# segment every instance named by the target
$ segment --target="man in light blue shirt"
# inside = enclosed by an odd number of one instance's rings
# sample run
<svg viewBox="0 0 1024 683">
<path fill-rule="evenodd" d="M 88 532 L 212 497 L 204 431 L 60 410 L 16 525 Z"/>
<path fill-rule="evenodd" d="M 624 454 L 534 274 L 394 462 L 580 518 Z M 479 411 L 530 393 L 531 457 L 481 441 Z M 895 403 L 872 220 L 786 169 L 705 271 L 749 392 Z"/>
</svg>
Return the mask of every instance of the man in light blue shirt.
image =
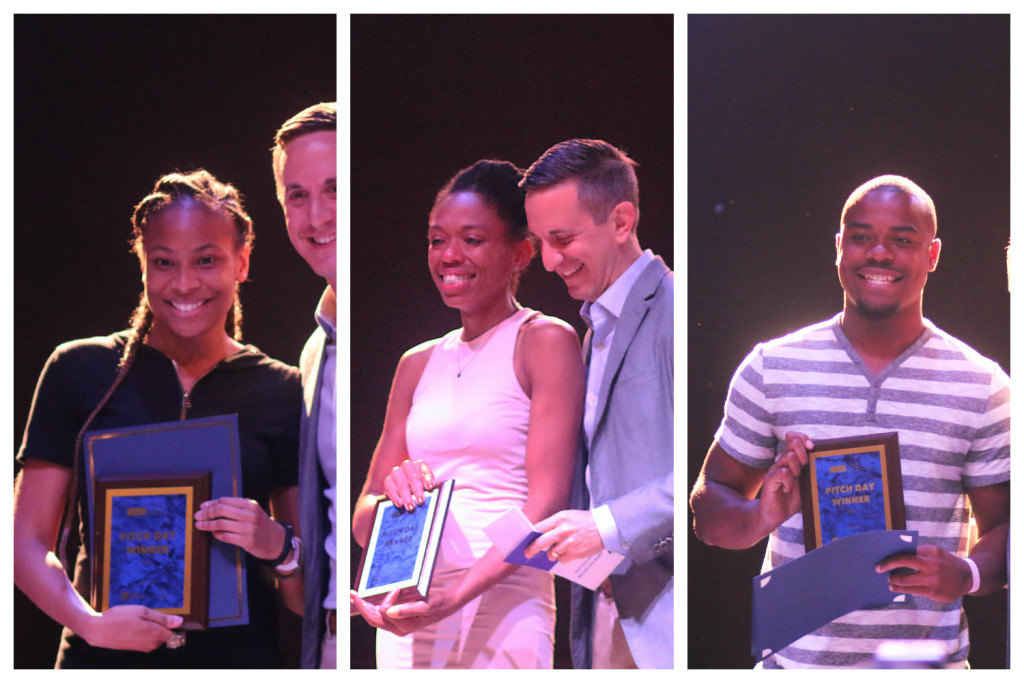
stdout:
<svg viewBox="0 0 1024 683">
<path fill-rule="evenodd" d="M 581 313 L 590 328 L 584 343 L 588 372 L 583 441 L 572 501 L 576 509 L 561 511 L 535 525 L 543 534 L 528 548 L 528 555 L 545 549 L 552 559 L 571 560 L 590 556 L 606 548 L 627 557 L 600 590 L 591 592 L 573 585 L 572 654 L 576 668 L 672 668 L 673 660 L 673 275 L 660 258 L 640 247 L 636 231 L 639 214 L 638 189 L 633 160 L 605 141 L 576 139 L 553 146 L 528 169 L 522 182 L 530 231 L 540 239 L 543 265 L 563 278 L 572 297 L 585 301 Z"/>
<path fill-rule="evenodd" d="M 300 442 L 299 508 L 304 588 L 304 602 L 301 667 L 336 669 L 337 522 L 336 503 L 336 398 L 335 377 L 337 340 L 336 200 L 336 103 L 322 103 L 305 109 L 288 120 L 276 134 L 273 161 L 278 197 L 284 210 L 290 240 L 297 251 L 327 284 L 316 311 L 317 326 L 299 358 L 304 394 Z"/>
</svg>

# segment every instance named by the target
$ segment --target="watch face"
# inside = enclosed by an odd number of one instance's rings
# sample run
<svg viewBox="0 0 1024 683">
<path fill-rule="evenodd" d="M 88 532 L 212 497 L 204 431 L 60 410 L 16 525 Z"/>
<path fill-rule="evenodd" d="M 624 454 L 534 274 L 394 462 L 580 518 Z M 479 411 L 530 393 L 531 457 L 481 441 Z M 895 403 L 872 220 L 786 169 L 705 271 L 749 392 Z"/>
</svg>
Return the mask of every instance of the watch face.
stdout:
<svg viewBox="0 0 1024 683">
<path fill-rule="evenodd" d="M 299 567 L 301 561 L 302 549 L 301 539 L 293 535 L 290 544 L 292 549 L 291 560 L 286 563 L 279 564 L 274 567 L 274 571 L 279 574 L 288 574 Z"/>
</svg>

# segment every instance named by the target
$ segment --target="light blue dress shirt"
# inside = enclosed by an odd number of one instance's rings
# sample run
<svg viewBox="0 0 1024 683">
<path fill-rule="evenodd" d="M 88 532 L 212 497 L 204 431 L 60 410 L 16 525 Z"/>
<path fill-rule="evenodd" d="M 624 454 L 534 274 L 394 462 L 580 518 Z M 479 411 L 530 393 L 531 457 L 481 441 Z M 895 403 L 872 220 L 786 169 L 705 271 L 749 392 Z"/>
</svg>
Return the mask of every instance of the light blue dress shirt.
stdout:
<svg viewBox="0 0 1024 683">
<path fill-rule="evenodd" d="M 595 428 L 597 402 L 605 369 L 615 333 L 615 328 L 629 294 L 641 273 L 654 258 L 652 250 L 646 250 L 593 302 L 586 302 L 581 309 L 581 315 L 594 332 L 592 334 L 585 403 L 584 426 L 588 447 L 592 441 Z M 625 555 L 630 551 L 621 536 L 607 504 L 593 508 L 594 520 L 606 549 Z M 615 572 L 620 573 L 628 567 L 628 562 L 624 562 Z M 586 472 L 588 489 L 590 489 L 589 465 Z"/>
</svg>

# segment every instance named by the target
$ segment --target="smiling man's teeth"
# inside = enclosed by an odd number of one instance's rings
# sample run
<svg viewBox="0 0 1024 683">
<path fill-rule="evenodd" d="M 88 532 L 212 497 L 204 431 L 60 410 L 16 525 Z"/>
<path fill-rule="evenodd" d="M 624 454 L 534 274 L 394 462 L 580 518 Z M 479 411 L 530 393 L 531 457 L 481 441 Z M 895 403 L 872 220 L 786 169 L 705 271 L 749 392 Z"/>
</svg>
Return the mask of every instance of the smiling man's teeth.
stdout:
<svg viewBox="0 0 1024 683">
<path fill-rule="evenodd" d="M 330 244 L 336 241 L 336 235 L 328 235 L 330 236 L 310 237 L 311 241 L 319 245 L 325 245 Z"/>
<path fill-rule="evenodd" d="M 873 284 L 891 284 L 897 280 L 895 276 L 864 275 L 863 275 L 864 279 Z"/>
<path fill-rule="evenodd" d="M 572 269 L 564 272 L 560 275 L 563 277 L 568 277 L 576 273 L 582 268 L 583 264 L 581 263 Z"/>
</svg>

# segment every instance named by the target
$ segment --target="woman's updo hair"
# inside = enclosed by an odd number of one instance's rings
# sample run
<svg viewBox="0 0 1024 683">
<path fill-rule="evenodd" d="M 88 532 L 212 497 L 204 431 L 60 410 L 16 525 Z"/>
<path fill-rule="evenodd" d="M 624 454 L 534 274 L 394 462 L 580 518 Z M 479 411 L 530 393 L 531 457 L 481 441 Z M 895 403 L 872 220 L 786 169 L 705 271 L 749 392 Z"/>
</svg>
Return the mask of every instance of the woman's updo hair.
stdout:
<svg viewBox="0 0 1024 683">
<path fill-rule="evenodd" d="M 151 193 L 136 206 L 132 217 L 133 233 L 132 248 L 140 260 L 144 263 L 144 232 L 147 221 L 168 208 L 190 201 L 200 204 L 212 213 L 223 213 L 231 219 L 236 229 L 236 249 L 246 245 L 252 246 L 254 239 L 252 220 L 244 210 L 242 194 L 233 186 L 218 180 L 206 170 L 200 169 L 187 173 L 172 173 L 159 178 Z M 152 316 L 144 292 L 133 316 L 131 326 L 135 338 L 143 341 L 152 323 Z M 234 304 L 227 321 L 227 330 L 237 342 L 241 340 L 242 310 L 237 290 Z"/>
<path fill-rule="evenodd" d="M 435 209 L 448 196 L 463 192 L 472 192 L 484 198 L 495 210 L 506 225 L 509 242 L 518 242 L 529 237 L 525 207 L 525 195 L 518 185 L 523 176 L 523 171 L 510 162 L 497 160 L 481 160 L 468 167 L 461 170 L 443 186 L 436 196 L 434 204 Z"/>
</svg>

